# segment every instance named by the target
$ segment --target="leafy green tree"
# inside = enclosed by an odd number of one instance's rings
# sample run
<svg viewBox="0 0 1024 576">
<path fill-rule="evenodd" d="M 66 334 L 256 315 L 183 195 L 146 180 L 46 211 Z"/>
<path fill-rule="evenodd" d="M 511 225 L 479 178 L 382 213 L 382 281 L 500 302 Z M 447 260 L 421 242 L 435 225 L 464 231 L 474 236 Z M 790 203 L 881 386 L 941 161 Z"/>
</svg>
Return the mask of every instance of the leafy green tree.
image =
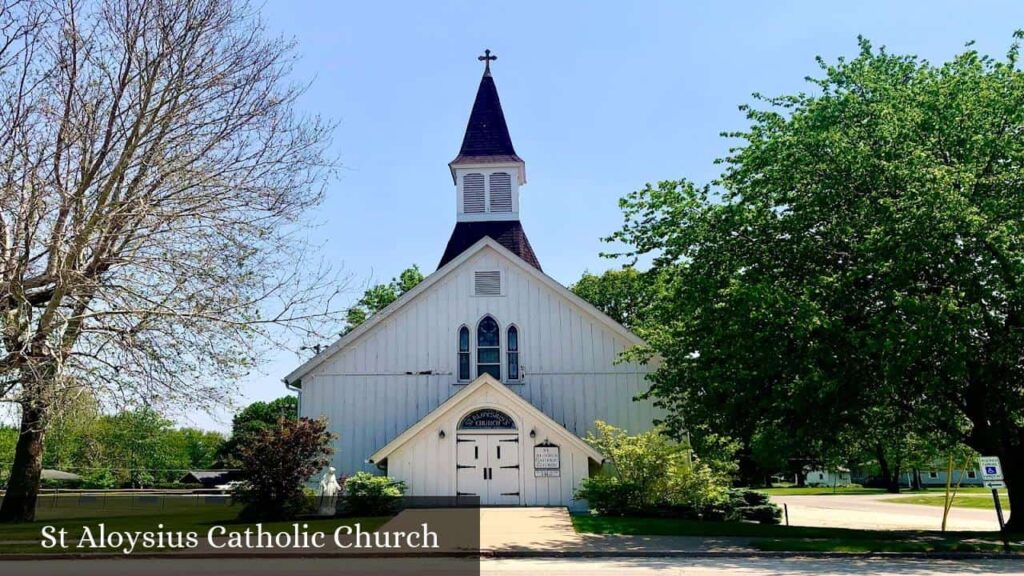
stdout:
<svg viewBox="0 0 1024 576">
<path fill-rule="evenodd" d="M 18 429 L 12 427 L 2 426 L 0 429 L 0 486 L 4 486 L 6 482 L 6 473 L 7 467 L 13 459 L 16 445 L 19 433 Z"/>
<path fill-rule="evenodd" d="M 830 64 L 820 60 L 821 72 L 809 93 L 759 99 L 761 107 L 745 107 L 751 128 L 731 135 L 741 141 L 723 161 L 726 168 L 715 190 L 685 181 L 663 182 L 628 195 L 622 202 L 626 224 L 613 238 L 628 245 L 632 254 L 653 254 L 653 270 L 668 278 L 660 334 L 647 340 L 664 361 L 653 378 L 651 393 L 670 411 L 669 428 L 704 425 L 747 441 L 764 428 L 785 426 L 796 440 L 841 447 L 850 437 L 923 430 L 1002 458 L 1013 510 L 1024 510 L 1024 140 L 1024 72 L 1020 71 L 1017 41 L 1002 60 L 969 49 L 942 66 L 876 49 L 862 39 L 858 57 Z M 1009 527 L 1024 531 L 1024 514 L 1013 514 Z"/>
<path fill-rule="evenodd" d="M 101 414 L 99 403 L 93 395 L 85 391 L 72 395 L 68 394 L 61 401 L 62 410 L 55 414 L 46 437 L 43 456 L 44 467 L 62 470 L 74 471 L 78 468 L 96 465 L 97 449 L 97 441 L 95 433 Z"/>
<path fill-rule="evenodd" d="M 120 412 L 116 414 L 102 417 L 97 424 L 96 437 L 102 452 L 102 458 L 113 471 L 118 480 L 119 484 L 139 488 L 150 487 L 156 483 L 168 483 L 176 481 L 190 465 L 190 460 L 180 436 L 176 434 L 170 421 L 151 408 L 144 407 L 137 410 Z"/>
<path fill-rule="evenodd" d="M 175 429 L 170 421 L 150 407 L 103 416 L 90 398 L 74 403 L 75 409 L 52 421 L 42 461 L 46 467 L 78 473 L 83 476 L 85 488 L 113 488 L 119 486 L 147 487 L 159 483 L 163 484 L 176 482 L 186 469 L 213 467 L 224 438 L 220 433 L 189 428 Z M 13 428 L 0 428 L 0 464 L 13 458 L 14 447 L 19 432 Z"/>
<path fill-rule="evenodd" d="M 217 462 L 218 455 L 225 440 L 224 435 L 218 432 L 201 430 L 193 428 L 182 428 L 172 433 L 180 438 L 179 442 L 182 446 L 189 463 L 189 468 L 196 469 L 205 469 L 212 468 Z"/>
<path fill-rule="evenodd" d="M 651 274 L 641 273 L 631 266 L 617 270 L 609 270 L 599 275 L 586 272 L 577 282 L 570 286 L 570 290 L 624 326 L 640 332 L 642 324 L 650 316 L 652 308 L 657 302 L 656 293 L 657 287 Z"/>
<path fill-rule="evenodd" d="M 219 457 L 221 464 L 231 468 L 236 468 L 241 465 L 238 456 L 238 447 L 246 438 L 267 429 L 275 427 L 281 418 L 293 420 L 298 419 L 298 398 L 294 396 L 285 396 L 269 402 L 258 401 L 251 404 L 235 415 L 233 419 L 231 436 L 219 446 Z"/>
<path fill-rule="evenodd" d="M 346 317 L 346 326 L 342 334 L 349 332 L 375 313 L 383 309 L 420 283 L 425 278 L 416 264 L 402 271 L 398 278 L 393 278 L 390 282 L 373 286 L 367 289 L 357 303 L 348 310 Z"/>
</svg>

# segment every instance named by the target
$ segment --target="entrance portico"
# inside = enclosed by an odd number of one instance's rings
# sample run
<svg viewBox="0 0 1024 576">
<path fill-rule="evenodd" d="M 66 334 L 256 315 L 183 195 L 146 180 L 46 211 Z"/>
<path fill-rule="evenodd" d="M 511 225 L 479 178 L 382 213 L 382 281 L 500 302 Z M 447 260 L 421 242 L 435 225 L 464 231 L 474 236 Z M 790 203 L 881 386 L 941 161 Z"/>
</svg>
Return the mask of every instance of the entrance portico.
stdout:
<svg viewBox="0 0 1024 576">
<path fill-rule="evenodd" d="M 556 506 L 583 507 L 586 503 L 572 500 L 581 480 L 602 464 L 603 456 L 579 438 L 555 422 L 488 374 L 484 374 L 374 454 L 369 459 L 390 476 L 405 482 L 409 496 L 478 496 L 482 506 Z"/>
</svg>

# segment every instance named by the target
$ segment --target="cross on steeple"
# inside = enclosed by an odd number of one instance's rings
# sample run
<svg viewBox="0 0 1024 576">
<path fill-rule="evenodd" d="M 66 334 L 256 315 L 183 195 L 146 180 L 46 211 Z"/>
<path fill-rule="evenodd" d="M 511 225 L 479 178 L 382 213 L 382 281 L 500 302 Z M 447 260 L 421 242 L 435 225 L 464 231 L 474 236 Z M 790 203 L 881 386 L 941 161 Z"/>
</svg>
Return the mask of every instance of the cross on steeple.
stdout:
<svg viewBox="0 0 1024 576">
<path fill-rule="evenodd" d="M 485 75 L 490 75 L 490 67 L 489 69 L 490 62 L 496 60 L 497 58 L 496 56 L 492 55 L 490 49 L 485 49 L 484 55 L 478 56 L 478 61 L 485 61 Z"/>
</svg>

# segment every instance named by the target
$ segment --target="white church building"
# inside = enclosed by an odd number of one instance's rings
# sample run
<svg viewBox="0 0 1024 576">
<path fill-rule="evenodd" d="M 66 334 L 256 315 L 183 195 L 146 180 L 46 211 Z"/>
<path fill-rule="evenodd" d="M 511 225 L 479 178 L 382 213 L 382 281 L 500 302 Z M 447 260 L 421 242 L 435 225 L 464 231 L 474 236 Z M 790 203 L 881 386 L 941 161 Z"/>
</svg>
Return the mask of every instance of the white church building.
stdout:
<svg viewBox="0 0 1024 576">
<path fill-rule="evenodd" d="M 477 496 L 482 505 L 581 507 L 572 497 L 580 482 L 601 467 L 604 457 L 582 440 L 598 419 L 635 433 L 650 429 L 659 412 L 649 401 L 633 399 L 647 390 L 647 366 L 616 362 L 620 354 L 642 340 L 544 273 L 520 222 L 520 190 L 526 183 L 525 162 L 515 153 L 489 66 L 489 52 L 459 154 L 449 165 L 456 190 L 456 224 L 436 271 L 410 291 L 289 374 L 284 384 L 299 392 L 301 417 L 325 417 L 337 437 L 333 464 L 343 476 L 366 470 L 405 481 L 409 496 Z"/>
</svg>

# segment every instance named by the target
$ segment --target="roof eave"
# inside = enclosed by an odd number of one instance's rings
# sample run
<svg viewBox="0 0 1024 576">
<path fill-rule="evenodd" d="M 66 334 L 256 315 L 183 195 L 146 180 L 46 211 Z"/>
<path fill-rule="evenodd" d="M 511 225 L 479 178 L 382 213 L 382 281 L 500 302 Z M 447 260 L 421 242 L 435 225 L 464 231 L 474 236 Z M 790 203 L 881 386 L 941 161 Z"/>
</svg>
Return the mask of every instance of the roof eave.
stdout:
<svg viewBox="0 0 1024 576">
<path fill-rule="evenodd" d="M 457 185 L 456 168 L 476 168 L 487 169 L 502 165 L 507 165 L 516 168 L 518 186 L 522 186 L 526 184 L 525 162 L 517 155 L 479 156 L 466 156 L 461 154 L 449 163 L 450 172 L 453 180 L 453 184 Z"/>
</svg>

